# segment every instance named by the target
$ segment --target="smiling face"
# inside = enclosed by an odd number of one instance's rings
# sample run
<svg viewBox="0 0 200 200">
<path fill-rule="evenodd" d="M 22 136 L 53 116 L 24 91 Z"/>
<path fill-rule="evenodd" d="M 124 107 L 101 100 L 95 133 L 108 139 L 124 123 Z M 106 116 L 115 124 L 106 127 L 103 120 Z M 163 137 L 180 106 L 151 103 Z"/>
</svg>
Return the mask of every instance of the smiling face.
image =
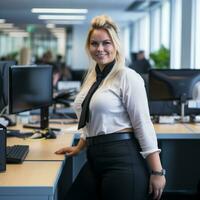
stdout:
<svg viewBox="0 0 200 200">
<path fill-rule="evenodd" d="M 95 29 L 92 33 L 90 37 L 89 44 L 89 51 L 91 56 L 97 63 L 101 69 L 102 70 L 106 65 L 114 60 L 116 56 L 116 50 L 113 43 L 111 38 L 105 29 Z"/>
</svg>

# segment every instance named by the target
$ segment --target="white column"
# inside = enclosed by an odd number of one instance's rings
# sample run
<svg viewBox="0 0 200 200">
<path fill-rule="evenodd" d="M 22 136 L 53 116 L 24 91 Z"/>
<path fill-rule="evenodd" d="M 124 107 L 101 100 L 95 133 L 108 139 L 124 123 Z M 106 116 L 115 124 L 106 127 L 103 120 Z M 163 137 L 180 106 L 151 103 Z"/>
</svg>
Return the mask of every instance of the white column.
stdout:
<svg viewBox="0 0 200 200">
<path fill-rule="evenodd" d="M 182 0 L 182 27 L 181 31 L 182 35 L 181 40 L 181 68 L 191 68 L 191 46 L 192 28 L 192 1 L 184 0 Z"/>
<path fill-rule="evenodd" d="M 181 8 L 182 0 L 171 0 L 171 20 L 170 18 L 171 24 L 171 32 L 170 37 L 171 35 L 170 48 L 170 68 L 175 69 L 181 68 L 181 32 L 182 28 L 181 19 L 182 12 Z"/>
</svg>

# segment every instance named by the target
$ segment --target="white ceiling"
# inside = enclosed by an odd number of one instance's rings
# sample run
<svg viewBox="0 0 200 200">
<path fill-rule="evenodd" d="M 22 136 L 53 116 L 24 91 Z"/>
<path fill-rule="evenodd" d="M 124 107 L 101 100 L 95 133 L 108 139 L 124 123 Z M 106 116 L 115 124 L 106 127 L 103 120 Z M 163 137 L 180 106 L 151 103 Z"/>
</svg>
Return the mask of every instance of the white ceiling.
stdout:
<svg viewBox="0 0 200 200">
<path fill-rule="evenodd" d="M 88 12 L 86 16 L 86 24 L 96 15 L 103 14 L 110 15 L 116 22 L 122 23 L 134 20 L 141 16 L 142 13 L 137 13 L 125 11 L 135 0 L 0 0 L 0 19 L 6 19 L 6 22 L 10 23 L 14 23 L 15 25 L 38 24 L 44 24 L 44 21 L 38 19 L 38 14 L 31 13 L 31 8 L 87 8 Z"/>
</svg>

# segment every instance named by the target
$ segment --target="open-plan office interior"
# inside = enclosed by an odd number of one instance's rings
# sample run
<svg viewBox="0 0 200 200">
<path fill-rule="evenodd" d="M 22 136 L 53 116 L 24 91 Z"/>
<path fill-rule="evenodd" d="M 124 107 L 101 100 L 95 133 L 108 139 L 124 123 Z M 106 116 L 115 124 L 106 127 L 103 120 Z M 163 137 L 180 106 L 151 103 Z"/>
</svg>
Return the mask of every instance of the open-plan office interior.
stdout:
<svg viewBox="0 0 200 200">
<path fill-rule="evenodd" d="M 88 69 L 89 61 L 85 48 L 85 43 L 88 30 L 92 18 L 98 15 L 108 15 L 118 24 L 120 37 L 127 66 L 140 74 L 144 81 L 148 99 L 149 108 L 161 151 L 160 155 L 162 164 L 167 171 L 166 175 L 167 183 L 161 200 L 187 200 L 200 199 L 200 97 L 200 24 L 198 20 L 200 16 L 200 0 L 126 0 L 118 1 L 112 0 L 108 1 L 96 0 L 92 1 L 86 0 L 36 0 L 32 1 L 18 0 L 0 1 L 0 154 L 0 200 L 22 200 L 26 199 L 35 200 L 62 200 L 71 184 L 85 161 L 85 151 L 74 157 L 55 155 L 55 151 L 64 146 L 77 144 L 80 135 L 77 129 L 77 119 L 72 107 L 74 99 L 81 86 L 84 76 Z M 14 145 L 23 146 L 23 155 L 19 160 L 6 157 L 7 147 Z M 24 90 L 31 91 L 28 98 L 23 95 Z M 29 66 L 25 71 L 24 66 Z"/>
</svg>

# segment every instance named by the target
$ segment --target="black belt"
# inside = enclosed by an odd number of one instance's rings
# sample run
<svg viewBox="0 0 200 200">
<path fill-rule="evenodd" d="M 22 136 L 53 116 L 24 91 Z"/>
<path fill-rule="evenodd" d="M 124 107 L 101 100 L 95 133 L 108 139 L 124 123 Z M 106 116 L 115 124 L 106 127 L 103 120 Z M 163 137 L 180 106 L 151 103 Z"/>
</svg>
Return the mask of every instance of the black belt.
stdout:
<svg viewBox="0 0 200 200">
<path fill-rule="evenodd" d="M 118 133 L 114 133 L 103 135 L 95 136 L 91 137 L 87 137 L 86 140 L 88 145 L 92 145 L 104 143 L 116 141 L 126 140 L 134 138 L 134 133 L 132 132 L 116 132 Z"/>
</svg>

